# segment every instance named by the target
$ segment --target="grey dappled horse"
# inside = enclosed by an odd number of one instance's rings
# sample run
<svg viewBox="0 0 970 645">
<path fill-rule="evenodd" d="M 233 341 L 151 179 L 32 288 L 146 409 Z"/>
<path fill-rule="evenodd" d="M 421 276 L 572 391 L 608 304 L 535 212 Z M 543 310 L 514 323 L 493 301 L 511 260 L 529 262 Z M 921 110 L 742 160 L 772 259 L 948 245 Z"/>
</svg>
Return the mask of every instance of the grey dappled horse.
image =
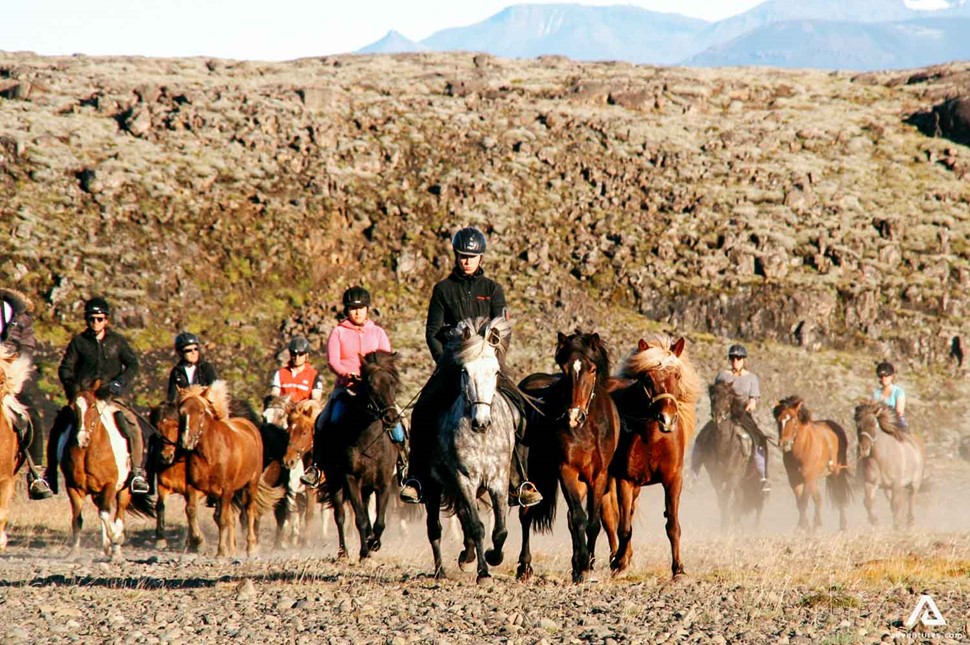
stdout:
<svg viewBox="0 0 970 645">
<path fill-rule="evenodd" d="M 459 557 L 459 566 L 477 560 L 478 581 L 489 577 L 488 566 L 498 566 L 503 560 L 503 546 L 507 536 L 508 491 L 511 460 L 520 413 L 509 397 L 499 389 L 501 362 L 508 347 L 512 325 L 504 318 L 463 320 L 446 344 L 446 353 L 438 366 L 446 386 L 437 400 L 442 402 L 437 413 L 437 444 L 431 459 L 432 480 L 425 493 L 428 535 L 433 551 L 436 577 L 445 577 L 440 550 L 440 512 L 442 504 L 458 514 L 464 534 L 464 549 Z M 491 549 L 484 549 L 485 529 L 477 508 L 477 499 L 482 492 L 488 493 L 494 517 Z"/>
<path fill-rule="evenodd" d="M 855 410 L 858 444 L 858 475 L 865 488 L 864 503 L 870 523 L 874 525 L 878 523 L 874 510 L 874 499 L 877 488 L 883 489 L 891 505 L 894 527 L 899 530 L 903 525 L 903 504 L 908 505 L 905 527 L 911 527 L 914 522 L 915 497 L 922 484 L 925 465 L 925 449 L 922 441 L 900 427 L 895 410 L 879 402 L 867 401 L 857 406 Z"/>
</svg>

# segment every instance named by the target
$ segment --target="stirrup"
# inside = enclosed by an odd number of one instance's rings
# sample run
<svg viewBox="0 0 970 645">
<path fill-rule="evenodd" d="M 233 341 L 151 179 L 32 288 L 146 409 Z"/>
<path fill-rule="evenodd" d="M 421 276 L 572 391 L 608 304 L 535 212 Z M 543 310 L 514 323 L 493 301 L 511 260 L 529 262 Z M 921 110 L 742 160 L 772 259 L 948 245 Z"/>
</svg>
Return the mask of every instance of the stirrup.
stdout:
<svg viewBox="0 0 970 645">
<path fill-rule="evenodd" d="M 403 502 L 413 504 L 418 504 L 422 502 L 422 496 L 421 485 L 419 481 L 413 478 L 405 481 L 399 492 L 399 497 Z"/>
<path fill-rule="evenodd" d="M 300 478 L 301 483 L 312 489 L 318 487 L 320 483 L 320 471 L 315 465 L 309 467 Z"/>
<path fill-rule="evenodd" d="M 515 504 L 526 508 L 533 506 L 541 502 L 543 498 L 535 486 L 529 481 L 524 481 L 513 494 L 510 494 L 510 501 L 514 500 Z"/>
<path fill-rule="evenodd" d="M 142 495 L 148 494 L 149 488 L 147 481 L 143 475 L 139 474 L 133 474 L 130 480 L 129 485 L 130 492 L 133 494 Z"/>
<path fill-rule="evenodd" d="M 52 497 L 54 494 L 46 480 L 41 477 L 34 477 L 28 488 L 28 497 L 32 500 L 37 500 L 46 499 Z"/>
</svg>

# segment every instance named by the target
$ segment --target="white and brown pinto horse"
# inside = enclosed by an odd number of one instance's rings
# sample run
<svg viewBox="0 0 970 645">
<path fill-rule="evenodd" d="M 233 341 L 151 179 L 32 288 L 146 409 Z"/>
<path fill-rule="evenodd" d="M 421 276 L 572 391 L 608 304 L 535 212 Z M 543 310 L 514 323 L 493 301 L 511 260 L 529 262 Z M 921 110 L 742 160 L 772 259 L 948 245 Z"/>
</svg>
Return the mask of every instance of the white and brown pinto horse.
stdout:
<svg viewBox="0 0 970 645">
<path fill-rule="evenodd" d="M 17 473 L 24 463 L 24 457 L 14 425 L 15 417 L 27 415 L 27 409 L 16 397 L 29 377 L 31 369 L 30 359 L 12 352 L 4 345 L 0 343 L 0 552 L 7 547 L 8 537 L 5 529 L 8 521 L 10 504 L 15 488 Z"/>
</svg>

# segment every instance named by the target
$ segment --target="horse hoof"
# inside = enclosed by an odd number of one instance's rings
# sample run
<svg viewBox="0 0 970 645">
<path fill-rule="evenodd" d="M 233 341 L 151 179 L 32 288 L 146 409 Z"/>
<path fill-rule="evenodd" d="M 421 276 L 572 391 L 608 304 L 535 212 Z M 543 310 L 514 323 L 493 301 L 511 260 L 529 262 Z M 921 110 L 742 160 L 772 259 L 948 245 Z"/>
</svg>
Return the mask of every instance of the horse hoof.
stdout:
<svg viewBox="0 0 970 645">
<path fill-rule="evenodd" d="M 159 539 L 155 541 L 155 548 L 158 550 L 168 550 L 168 545 L 167 540 L 163 538 L 164 539 Z"/>
<path fill-rule="evenodd" d="M 362 549 L 359 553 L 359 562 L 362 563 L 368 560 L 370 555 L 370 550 L 366 549 Z"/>
<path fill-rule="evenodd" d="M 448 577 L 446 572 L 443 567 L 439 567 L 434 573 L 433 577 L 438 580 L 447 579 Z"/>
<path fill-rule="evenodd" d="M 337 553 L 336 558 L 338 560 L 346 560 L 348 557 L 347 551 L 343 549 L 339 549 Z"/>
<path fill-rule="evenodd" d="M 493 584 L 493 579 L 487 571 L 483 573 L 479 573 L 476 580 L 477 584 L 481 585 L 485 585 L 489 586 Z"/>
<path fill-rule="evenodd" d="M 464 571 L 465 565 L 476 561 L 477 557 L 473 549 L 466 549 L 461 552 L 458 559 L 458 563 L 460 570 Z"/>
<path fill-rule="evenodd" d="M 591 573 L 589 570 L 577 571 L 579 572 L 574 571 L 572 577 L 574 583 L 584 583 L 590 580 Z"/>
<path fill-rule="evenodd" d="M 500 550 L 490 549 L 485 552 L 485 559 L 488 564 L 493 567 L 499 566 L 503 562 L 504 558 L 504 553 Z"/>
<path fill-rule="evenodd" d="M 675 586 L 678 586 L 690 584 L 691 579 L 685 572 L 680 572 L 672 576 L 670 583 Z"/>
</svg>

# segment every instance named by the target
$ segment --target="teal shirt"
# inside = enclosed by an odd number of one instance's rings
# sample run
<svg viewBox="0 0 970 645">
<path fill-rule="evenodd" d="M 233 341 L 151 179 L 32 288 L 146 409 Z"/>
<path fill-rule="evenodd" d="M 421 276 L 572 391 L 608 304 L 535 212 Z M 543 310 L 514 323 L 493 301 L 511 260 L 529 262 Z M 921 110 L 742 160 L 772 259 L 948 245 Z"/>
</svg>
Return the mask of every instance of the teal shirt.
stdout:
<svg viewBox="0 0 970 645">
<path fill-rule="evenodd" d="M 891 385 L 889 397 L 885 399 L 882 398 L 882 388 L 876 388 L 873 392 L 872 399 L 881 402 L 894 409 L 896 409 L 897 401 L 899 397 L 904 396 L 904 391 L 899 385 Z"/>
</svg>

